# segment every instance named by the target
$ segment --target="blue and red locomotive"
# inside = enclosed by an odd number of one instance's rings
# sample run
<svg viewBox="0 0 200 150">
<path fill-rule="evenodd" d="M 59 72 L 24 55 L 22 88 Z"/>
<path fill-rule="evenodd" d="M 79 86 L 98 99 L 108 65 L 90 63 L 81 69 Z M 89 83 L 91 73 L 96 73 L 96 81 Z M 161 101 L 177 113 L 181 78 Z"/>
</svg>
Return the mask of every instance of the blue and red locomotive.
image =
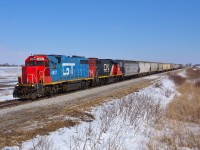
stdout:
<svg viewBox="0 0 200 150">
<path fill-rule="evenodd" d="M 13 94 L 14 97 L 36 99 L 34 98 L 51 95 L 72 90 L 88 88 L 97 85 L 104 84 L 117 81 L 122 79 L 122 73 L 119 64 L 113 60 L 109 59 L 85 58 L 86 57 L 72 56 L 72 57 L 61 55 L 34 55 L 28 57 L 25 61 L 25 66 L 22 67 L 22 76 L 18 78 L 18 83 L 15 88 Z"/>
<path fill-rule="evenodd" d="M 152 74 L 181 68 L 183 66 L 179 64 L 162 63 L 141 61 L 123 60 L 102 59 L 94 58 L 88 58 L 76 56 L 71 57 L 62 55 L 34 55 L 28 57 L 25 61 L 25 66 L 22 67 L 22 76 L 18 78 L 18 83 L 15 88 L 13 94 L 14 97 L 30 99 L 35 99 L 38 97 L 47 96 L 68 91 L 79 89 L 84 89 L 89 87 L 120 81 L 118 80 L 128 79 L 137 76 Z"/>
</svg>

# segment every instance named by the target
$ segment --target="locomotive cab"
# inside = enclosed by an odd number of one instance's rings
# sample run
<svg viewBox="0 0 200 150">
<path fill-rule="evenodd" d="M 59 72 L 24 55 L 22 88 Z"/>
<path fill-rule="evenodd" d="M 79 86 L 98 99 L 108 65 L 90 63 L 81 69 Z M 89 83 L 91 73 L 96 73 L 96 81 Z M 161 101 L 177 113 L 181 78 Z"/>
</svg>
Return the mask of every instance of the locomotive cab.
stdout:
<svg viewBox="0 0 200 150">
<path fill-rule="evenodd" d="M 36 97 L 44 95 L 43 85 L 47 83 L 48 83 L 52 82 L 52 78 L 50 74 L 50 71 L 52 62 L 44 55 L 33 55 L 35 56 L 30 56 L 25 60 L 25 64 L 26 65 L 22 66 L 22 76 L 18 78 L 18 84 L 17 84 L 13 93 L 13 95 L 14 97 L 27 98 L 35 99 Z"/>
<path fill-rule="evenodd" d="M 37 55 L 33 56 L 29 56 L 25 61 L 25 66 L 22 67 L 22 78 L 21 80 L 22 84 L 31 84 L 46 83 L 51 82 L 50 71 L 50 62 L 48 58 L 47 59 L 45 55 Z"/>
</svg>

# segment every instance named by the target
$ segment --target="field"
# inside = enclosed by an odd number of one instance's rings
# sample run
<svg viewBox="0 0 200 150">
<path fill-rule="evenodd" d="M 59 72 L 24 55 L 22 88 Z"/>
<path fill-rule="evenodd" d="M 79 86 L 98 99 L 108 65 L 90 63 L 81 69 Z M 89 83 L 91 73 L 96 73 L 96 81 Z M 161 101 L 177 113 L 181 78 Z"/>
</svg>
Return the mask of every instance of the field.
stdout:
<svg viewBox="0 0 200 150">
<path fill-rule="evenodd" d="M 199 68 L 189 68 L 186 70 L 178 74 L 169 74 L 169 78 L 176 84 L 177 90 L 177 94 L 173 100 L 169 103 L 163 116 L 161 117 L 163 118 L 154 128 L 154 132 L 151 137 L 149 143 L 149 149 L 170 149 L 174 150 L 181 149 L 195 150 L 200 149 L 200 85 L 200 72 Z"/>
<path fill-rule="evenodd" d="M 158 149 L 170 149 L 174 150 L 181 149 L 193 150 L 200 149 L 200 70 L 197 68 L 189 68 L 177 72 L 169 73 L 166 75 L 146 77 L 153 80 L 139 80 L 137 84 L 121 89 L 102 94 L 96 97 L 91 97 L 91 101 L 85 101 L 81 103 L 77 103 L 71 107 L 69 104 L 56 107 L 54 105 L 43 108 L 44 112 L 38 109 L 28 111 L 24 113 L 32 117 L 32 122 L 25 122 L 16 126 L 16 131 L 9 130 L 1 134 L 0 142 L 6 141 L 4 146 L 12 146 L 4 149 L 21 150 L 31 149 L 36 150 L 43 149 L 48 150 L 61 149 L 78 150 L 82 149 L 93 150 L 114 150 L 112 149 L 121 150 L 147 149 L 151 150 Z M 41 113 L 36 116 L 34 111 Z"/>
<path fill-rule="evenodd" d="M 14 86 L 16 85 L 18 76 L 22 75 L 21 74 L 21 68 L 19 67 L 0 67 L 0 101 L 12 100 L 13 98 L 12 94 L 13 92 Z"/>
</svg>

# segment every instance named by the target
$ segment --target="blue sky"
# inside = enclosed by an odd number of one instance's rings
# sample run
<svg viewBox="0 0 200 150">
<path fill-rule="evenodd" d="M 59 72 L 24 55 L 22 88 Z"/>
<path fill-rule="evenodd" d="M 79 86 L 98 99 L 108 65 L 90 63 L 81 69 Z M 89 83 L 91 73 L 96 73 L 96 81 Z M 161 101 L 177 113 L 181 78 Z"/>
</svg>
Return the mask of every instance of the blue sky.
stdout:
<svg viewBox="0 0 200 150">
<path fill-rule="evenodd" d="M 138 60 L 165 62 L 184 63 L 200 63 L 199 59 L 200 55 L 200 0 L 0 0 L 0 52 L 1 56 L 0 63 L 6 62 L 11 63 L 22 64 L 28 55 L 32 54 L 52 54 L 77 55 L 91 57 Z"/>
</svg>

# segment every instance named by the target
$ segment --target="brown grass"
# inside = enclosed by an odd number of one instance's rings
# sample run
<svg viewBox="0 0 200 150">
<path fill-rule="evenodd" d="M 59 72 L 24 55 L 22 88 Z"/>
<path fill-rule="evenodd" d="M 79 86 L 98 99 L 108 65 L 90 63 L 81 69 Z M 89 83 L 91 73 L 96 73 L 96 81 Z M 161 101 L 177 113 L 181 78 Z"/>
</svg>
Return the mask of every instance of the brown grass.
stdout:
<svg viewBox="0 0 200 150">
<path fill-rule="evenodd" d="M 170 149 L 175 150 L 179 149 L 181 147 L 187 147 L 191 149 L 195 147 L 195 148 L 200 149 L 200 134 L 195 134 L 192 132 L 190 132 L 190 131 L 184 134 L 183 135 L 179 129 L 178 131 L 174 132 L 171 133 L 171 135 L 167 134 L 163 135 L 160 140 L 160 142 L 164 143 L 168 145 L 169 145 Z M 172 131 L 176 131 L 174 130 L 172 129 Z"/>
<path fill-rule="evenodd" d="M 200 81 L 196 81 L 195 86 L 198 88 L 200 88 Z"/>
<path fill-rule="evenodd" d="M 26 128 L 20 128 L 16 130 L 13 130 L 9 132 L 1 133 L 0 141 L 0 145 L 5 145 L 9 146 L 16 145 L 20 144 L 22 141 L 27 141 L 25 140 L 31 139 L 37 135 L 48 135 L 49 132 L 52 132 L 60 128 L 67 127 L 72 127 L 79 124 L 81 119 L 81 121 L 89 122 L 93 121 L 94 117 L 92 114 L 79 110 L 76 108 L 74 108 L 64 107 L 61 112 L 60 116 L 52 116 L 54 117 L 48 120 L 45 115 L 41 113 L 41 116 L 35 116 L 34 118 L 35 122 L 36 120 L 39 121 L 43 118 L 43 123 L 41 122 L 39 126 Z M 70 119 L 65 120 L 62 116 L 62 115 L 71 117 L 75 118 L 74 120 L 70 120 Z M 39 124 L 38 121 L 37 124 Z"/>
<path fill-rule="evenodd" d="M 171 75 L 170 73 L 169 78 L 174 81 L 175 84 L 182 85 L 184 82 L 185 84 L 186 79 L 185 78 L 178 75 L 172 74 Z"/>
<path fill-rule="evenodd" d="M 168 107 L 167 114 L 166 114 L 168 118 L 176 120 L 188 122 L 192 122 L 200 124 L 200 89 L 195 87 L 193 84 L 189 83 L 184 83 L 186 84 L 181 85 L 179 89 L 180 90 L 182 94 L 181 96 L 176 98 L 175 100 L 170 103 Z"/>
<path fill-rule="evenodd" d="M 65 108 L 63 111 L 67 116 L 71 116 L 72 117 L 81 119 L 81 121 L 90 122 L 94 120 L 95 118 L 92 114 L 82 111 L 76 108 L 74 109 L 70 108 L 69 110 L 69 108 Z"/>
<path fill-rule="evenodd" d="M 186 71 L 187 76 L 191 79 L 193 79 L 200 78 L 200 70 L 196 68 L 195 69 L 193 68 L 188 68 Z"/>
<path fill-rule="evenodd" d="M 175 97 L 175 99 L 170 103 L 169 104 L 166 110 L 165 117 L 164 115 L 165 121 L 161 124 L 163 125 L 158 124 L 156 125 L 160 127 L 159 128 L 155 127 L 158 131 L 162 131 L 163 135 L 158 133 L 157 135 L 153 136 L 148 144 L 148 149 L 152 150 L 159 149 L 166 149 L 165 145 L 167 145 L 167 149 L 177 150 L 181 147 L 187 147 L 193 149 L 200 149 L 200 134 L 198 129 L 195 133 L 195 131 L 193 127 L 194 126 L 200 129 L 200 80 L 199 82 L 200 76 L 200 71 L 198 70 L 194 70 L 190 68 L 186 70 L 187 75 L 187 79 L 185 79 L 177 75 L 169 75 L 170 79 L 174 81 L 176 83 L 178 91 L 182 94 L 180 95 Z M 196 79 L 196 82 L 192 82 L 195 81 Z"/>
<path fill-rule="evenodd" d="M 31 139 L 40 133 L 40 135 L 46 135 L 50 132 L 54 131 L 59 128 L 66 127 L 72 127 L 80 123 L 72 120 L 60 120 L 58 121 L 54 121 L 50 123 L 43 125 L 43 127 L 35 129 L 36 130 L 15 130 L 1 134 L 0 141 L 1 145 L 8 145 L 6 146 L 18 145 L 22 142 L 20 141 L 26 141 L 27 139 Z"/>
<path fill-rule="evenodd" d="M 181 147 L 185 147 L 193 149 L 200 149 L 200 135 L 199 130 L 195 131 L 194 127 L 200 127 L 196 124 L 191 123 L 187 123 L 179 121 L 170 120 L 167 118 L 158 129 L 156 127 L 157 131 L 162 131 L 161 133 L 159 132 L 155 133 L 155 135 L 151 136 L 151 138 L 147 146 L 149 150 L 157 150 L 164 149 L 177 150 L 181 148 Z"/>
</svg>

